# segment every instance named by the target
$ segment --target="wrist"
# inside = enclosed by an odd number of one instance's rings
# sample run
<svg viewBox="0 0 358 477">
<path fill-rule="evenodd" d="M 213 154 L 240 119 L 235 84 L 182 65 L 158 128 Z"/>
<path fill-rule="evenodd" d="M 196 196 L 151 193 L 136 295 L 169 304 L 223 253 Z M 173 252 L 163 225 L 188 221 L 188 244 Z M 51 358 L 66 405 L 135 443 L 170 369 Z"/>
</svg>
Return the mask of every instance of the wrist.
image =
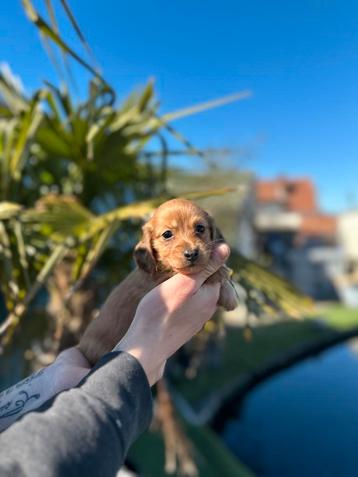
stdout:
<svg viewBox="0 0 358 477">
<path fill-rule="evenodd" d="M 54 363 L 50 365 L 53 388 L 53 393 L 56 394 L 60 392 L 71 388 L 77 386 L 82 379 L 88 374 L 91 369 L 90 365 L 78 348 L 69 348 L 61 353 L 56 359 Z"/>
<path fill-rule="evenodd" d="M 73 364 L 74 366 L 91 369 L 91 365 L 86 358 L 79 348 L 76 346 L 67 349 L 61 352 L 57 357 L 54 363 Z"/>
<path fill-rule="evenodd" d="M 131 355 L 137 360 L 143 369 L 145 373 L 148 380 L 150 386 L 153 386 L 162 376 L 165 364 L 165 361 L 159 361 L 157 357 L 155 357 L 153 351 L 149 356 L 142 347 L 138 346 L 131 346 L 130 344 L 120 343 L 114 348 L 114 351 L 121 351 Z"/>
<path fill-rule="evenodd" d="M 53 393 L 57 394 L 61 392 L 77 386 L 80 382 L 89 372 L 91 368 L 80 368 L 72 365 L 68 365 L 61 363 L 54 365 L 53 376 Z"/>
</svg>

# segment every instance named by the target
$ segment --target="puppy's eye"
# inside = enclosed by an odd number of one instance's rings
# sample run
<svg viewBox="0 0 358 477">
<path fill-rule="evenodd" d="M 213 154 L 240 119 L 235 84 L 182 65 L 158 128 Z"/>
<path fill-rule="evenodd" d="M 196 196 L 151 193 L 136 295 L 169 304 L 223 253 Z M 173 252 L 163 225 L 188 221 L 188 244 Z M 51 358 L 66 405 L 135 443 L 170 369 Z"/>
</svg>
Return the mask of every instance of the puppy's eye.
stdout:
<svg viewBox="0 0 358 477">
<path fill-rule="evenodd" d="M 167 240 L 173 237 L 173 235 L 171 231 L 170 230 L 166 230 L 168 231 L 165 231 L 162 235 L 163 238 Z"/>
<path fill-rule="evenodd" d="M 205 226 L 201 224 L 197 224 L 195 227 L 195 232 L 199 234 L 201 234 L 205 232 Z"/>
</svg>

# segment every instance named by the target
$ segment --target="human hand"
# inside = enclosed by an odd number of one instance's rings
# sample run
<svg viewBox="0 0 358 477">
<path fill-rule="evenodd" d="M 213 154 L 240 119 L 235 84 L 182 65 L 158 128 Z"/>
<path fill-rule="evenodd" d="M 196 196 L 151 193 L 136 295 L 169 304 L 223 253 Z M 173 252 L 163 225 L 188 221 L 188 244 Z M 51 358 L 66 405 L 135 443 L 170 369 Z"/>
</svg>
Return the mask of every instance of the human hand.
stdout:
<svg viewBox="0 0 358 477">
<path fill-rule="evenodd" d="M 90 365 L 80 350 L 76 347 L 72 347 L 61 352 L 51 366 L 53 371 L 50 376 L 53 395 L 57 393 L 75 386 L 86 376 L 91 369 Z"/>
<path fill-rule="evenodd" d="M 215 250 L 206 268 L 197 274 L 189 276 L 187 275 L 177 274 L 150 291 L 139 303 L 134 319 L 127 333 L 114 349 L 127 352 L 137 358 L 146 373 L 151 386 L 162 376 L 166 360 L 184 344 L 194 336 L 212 316 L 216 309 L 220 288 L 220 283 L 204 283 L 214 272 L 220 268 L 227 259 L 230 252 L 228 245 L 222 242 Z"/>
<path fill-rule="evenodd" d="M 0 393 L 0 433 L 24 414 L 39 407 L 45 402 L 52 398 L 60 392 L 75 386 L 87 375 L 91 367 L 78 348 L 69 348 L 61 353 L 52 364 L 39 370 L 6 390 Z"/>
</svg>

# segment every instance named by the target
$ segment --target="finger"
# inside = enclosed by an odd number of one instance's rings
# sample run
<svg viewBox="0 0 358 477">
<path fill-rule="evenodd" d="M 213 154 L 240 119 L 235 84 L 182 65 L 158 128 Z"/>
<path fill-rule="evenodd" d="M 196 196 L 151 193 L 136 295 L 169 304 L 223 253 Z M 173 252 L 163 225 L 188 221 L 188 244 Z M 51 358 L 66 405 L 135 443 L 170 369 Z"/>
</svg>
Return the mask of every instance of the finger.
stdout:
<svg viewBox="0 0 358 477">
<path fill-rule="evenodd" d="M 214 273 L 225 263 L 230 254 L 230 250 L 229 246 L 225 243 L 220 243 L 214 250 L 207 266 L 199 273 L 192 277 L 195 281 L 196 285 L 196 289 L 200 288 L 201 285 Z"/>
<path fill-rule="evenodd" d="M 197 292 L 201 294 L 201 298 L 205 303 L 208 308 L 208 309 L 212 309 L 214 313 L 216 308 L 220 293 L 220 283 L 213 283 L 211 284 L 205 284 L 200 288 L 201 289 Z"/>
<path fill-rule="evenodd" d="M 230 247 L 225 243 L 221 243 L 216 246 L 206 267 L 201 271 L 192 275 L 185 275 L 178 273 L 157 287 L 159 288 L 166 288 L 167 286 L 179 288 L 182 295 L 190 295 L 197 292 L 204 282 L 224 264 L 230 254 Z"/>
</svg>

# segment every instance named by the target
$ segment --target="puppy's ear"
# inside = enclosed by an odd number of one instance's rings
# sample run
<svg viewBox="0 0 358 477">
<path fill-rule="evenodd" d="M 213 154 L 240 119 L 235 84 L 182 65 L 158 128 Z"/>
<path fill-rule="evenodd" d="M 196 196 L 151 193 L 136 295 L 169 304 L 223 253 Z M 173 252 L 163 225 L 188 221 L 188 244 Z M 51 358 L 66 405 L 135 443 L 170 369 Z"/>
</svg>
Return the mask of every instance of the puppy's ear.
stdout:
<svg viewBox="0 0 358 477">
<path fill-rule="evenodd" d="M 222 242 L 226 242 L 225 239 L 220 230 L 216 225 L 214 220 L 208 213 L 207 215 L 208 222 L 209 224 L 210 234 L 210 238 L 213 242 L 218 243 Z"/>
<path fill-rule="evenodd" d="M 153 273 L 156 268 L 156 261 L 155 259 L 151 241 L 152 228 L 149 222 L 142 227 L 143 234 L 141 241 L 137 244 L 134 250 L 134 258 L 138 267 L 144 271 L 148 273 Z"/>
</svg>

